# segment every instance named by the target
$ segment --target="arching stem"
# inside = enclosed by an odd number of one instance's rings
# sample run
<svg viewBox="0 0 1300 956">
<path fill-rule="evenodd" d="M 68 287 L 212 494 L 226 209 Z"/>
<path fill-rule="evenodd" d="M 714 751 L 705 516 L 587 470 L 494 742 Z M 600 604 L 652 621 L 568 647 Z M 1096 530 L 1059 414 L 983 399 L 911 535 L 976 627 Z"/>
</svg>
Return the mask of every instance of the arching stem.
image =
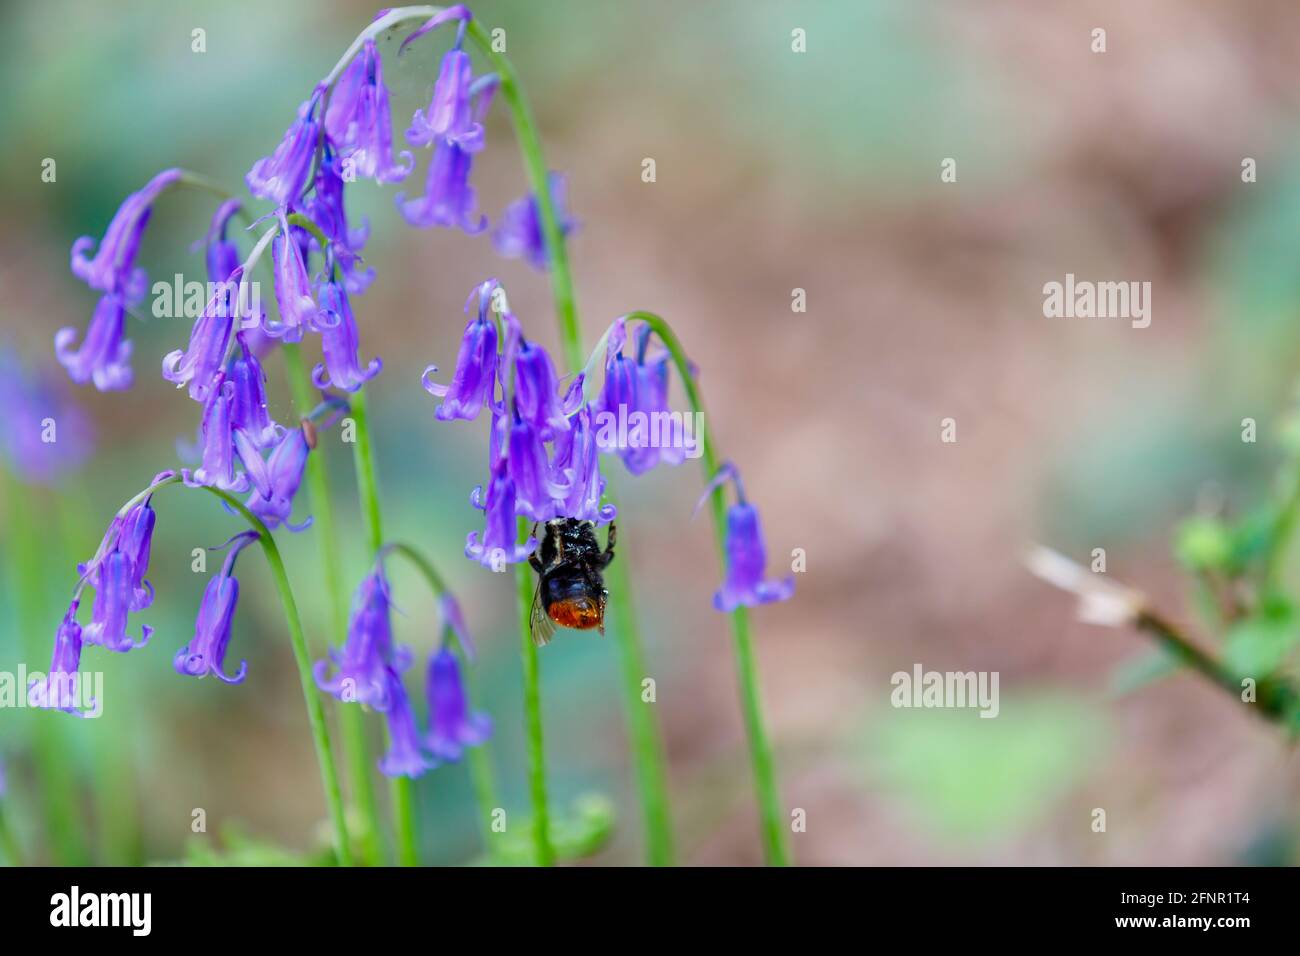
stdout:
<svg viewBox="0 0 1300 956">
<path fill-rule="evenodd" d="M 729 614 L 741 701 L 748 741 L 766 859 L 770 865 L 784 866 L 789 864 L 786 822 L 776 780 L 775 762 L 762 711 L 761 693 L 749 624 L 748 609 L 741 605 Z M 636 311 L 625 316 L 628 322 L 638 320 L 647 324 L 669 351 L 683 386 L 688 403 L 697 420 L 703 420 L 703 402 L 688 358 L 674 331 L 662 317 L 650 312 Z M 723 487 L 719 484 L 710 495 L 710 510 L 716 544 L 725 572 L 726 554 L 726 507 Z M 701 448 L 700 460 L 706 483 L 712 481 L 718 472 L 719 460 L 708 431 L 702 428 L 695 437 Z"/>
<path fill-rule="evenodd" d="M 341 789 L 332 753 L 324 709 L 312 673 L 312 663 L 297 606 L 282 558 L 273 536 L 262 521 L 231 494 L 210 486 L 203 486 L 204 490 L 222 500 L 256 532 L 278 593 L 285 616 L 291 645 L 298 671 L 333 833 L 336 857 L 340 865 L 351 866 L 352 860 Z M 180 475 L 172 475 L 153 483 L 121 507 L 120 513 L 162 488 L 181 483 Z"/>
</svg>

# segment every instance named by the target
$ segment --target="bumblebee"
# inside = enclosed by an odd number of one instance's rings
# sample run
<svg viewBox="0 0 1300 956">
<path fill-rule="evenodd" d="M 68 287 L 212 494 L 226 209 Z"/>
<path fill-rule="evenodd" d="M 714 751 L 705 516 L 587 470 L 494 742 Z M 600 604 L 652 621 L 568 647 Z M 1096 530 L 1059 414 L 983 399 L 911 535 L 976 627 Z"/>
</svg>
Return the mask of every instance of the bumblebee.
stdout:
<svg viewBox="0 0 1300 956">
<path fill-rule="evenodd" d="M 557 625 L 580 630 L 597 629 L 604 634 L 604 613 L 608 596 L 601 573 L 615 558 L 616 526 L 610 522 L 606 545 L 603 552 L 596 537 L 594 522 L 569 518 L 555 518 L 546 523 L 543 536 L 528 562 L 539 575 L 530 615 L 530 631 L 535 644 L 540 646 L 549 642 Z"/>
</svg>

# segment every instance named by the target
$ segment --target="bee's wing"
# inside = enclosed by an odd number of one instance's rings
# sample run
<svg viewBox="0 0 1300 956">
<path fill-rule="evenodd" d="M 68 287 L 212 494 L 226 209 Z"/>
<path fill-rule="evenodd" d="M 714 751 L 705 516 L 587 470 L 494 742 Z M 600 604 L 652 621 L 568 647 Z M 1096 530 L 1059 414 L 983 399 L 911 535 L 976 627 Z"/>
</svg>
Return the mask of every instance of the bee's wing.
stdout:
<svg viewBox="0 0 1300 956">
<path fill-rule="evenodd" d="M 530 632 L 534 643 L 538 646 L 543 646 L 549 643 L 555 632 L 555 625 L 547 613 L 540 598 L 540 592 L 542 576 L 538 576 L 538 585 L 535 591 L 530 613 Z"/>
</svg>

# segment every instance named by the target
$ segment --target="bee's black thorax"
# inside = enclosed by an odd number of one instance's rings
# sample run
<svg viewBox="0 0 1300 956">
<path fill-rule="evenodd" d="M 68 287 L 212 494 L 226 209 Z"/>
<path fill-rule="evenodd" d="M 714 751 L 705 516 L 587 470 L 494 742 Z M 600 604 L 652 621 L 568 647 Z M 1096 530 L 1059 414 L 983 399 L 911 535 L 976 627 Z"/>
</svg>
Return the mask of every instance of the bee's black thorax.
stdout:
<svg viewBox="0 0 1300 956">
<path fill-rule="evenodd" d="M 539 558 L 544 569 L 550 569 L 559 564 L 582 564 L 599 558 L 601 549 L 596 537 L 594 523 L 570 518 L 560 518 L 549 521 L 544 528 L 546 532 L 539 543 Z"/>
</svg>

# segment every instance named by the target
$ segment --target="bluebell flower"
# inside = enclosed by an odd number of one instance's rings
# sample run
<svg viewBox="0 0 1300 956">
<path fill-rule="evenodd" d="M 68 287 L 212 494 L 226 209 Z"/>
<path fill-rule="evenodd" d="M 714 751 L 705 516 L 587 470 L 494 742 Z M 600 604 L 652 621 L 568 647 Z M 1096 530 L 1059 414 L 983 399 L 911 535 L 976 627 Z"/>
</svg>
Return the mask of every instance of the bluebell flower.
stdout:
<svg viewBox="0 0 1300 956">
<path fill-rule="evenodd" d="M 199 402 L 205 401 L 209 389 L 213 386 L 215 373 L 222 368 L 236 322 L 227 306 L 225 289 L 218 289 L 206 305 L 203 313 L 193 325 L 188 350 L 175 350 L 162 359 L 162 376 L 180 387 L 188 385 L 190 397 Z"/>
<path fill-rule="evenodd" d="M 78 331 L 72 327 L 61 328 L 56 334 L 54 341 L 56 356 L 72 380 L 78 384 L 92 382 L 99 391 L 129 390 L 133 381 L 133 373 L 129 363 L 132 349 L 131 342 L 124 337 L 125 325 L 125 306 L 122 296 L 117 293 L 106 293 L 99 301 L 80 347 L 74 349 Z"/>
<path fill-rule="evenodd" d="M 311 97 L 300 105 L 297 117 L 288 129 L 274 153 L 257 161 L 245 176 L 246 184 L 254 196 L 269 200 L 283 208 L 297 200 L 306 185 L 319 137 L 319 124 L 313 117 L 323 91 L 319 87 Z"/>
<path fill-rule="evenodd" d="M 427 367 L 421 379 L 427 392 L 443 399 L 435 413 L 436 418 L 443 421 L 456 419 L 475 420 L 484 404 L 492 399 L 498 360 L 496 327 L 488 315 L 492 297 L 497 285 L 496 280 L 489 280 L 474 289 L 465 307 L 467 311 L 477 295 L 478 307 L 476 316 L 471 318 L 464 331 L 451 384 L 444 386 L 429 381 L 429 374 L 438 370 L 436 366 Z"/>
<path fill-rule="evenodd" d="M 235 328 L 242 332 L 250 350 L 256 356 L 260 357 L 268 351 L 272 343 L 264 330 L 266 315 L 259 302 L 244 301 L 241 311 L 238 295 L 243 276 L 243 266 L 237 244 L 227 237 L 229 221 L 244 208 L 241 200 L 233 198 L 222 203 L 214 212 L 205 239 L 205 261 L 209 286 L 217 295 L 218 314 L 238 319 Z M 254 303 L 259 307 L 256 313 L 251 310 Z"/>
<path fill-rule="evenodd" d="M 506 460 L 502 460 L 495 466 L 484 500 L 481 487 L 475 489 L 470 502 L 485 513 L 485 530 L 481 537 L 477 531 L 468 534 L 465 549 L 465 556 L 488 568 L 498 570 L 506 564 L 517 563 L 526 559 L 536 546 L 536 538 L 531 537 L 523 544 L 517 544 L 517 520 L 515 486 L 509 474 Z"/>
<path fill-rule="evenodd" d="M 512 350 L 515 375 L 515 406 L 519 414 L 532 425 L 547 442 L 570 428 L 569 416 L 575 409 L 566 409 L 561 399 L 558 381 L 553 362 L 547 350 L 520 336 L 518 347 Z"/>
<path fill-rule="evenodd" d="M 329 319 L 321 329 L 321 342 L 324 361 L 313 369 L 312 382 L 320 389 L 330 386 L 353 393 L 382 370 L 382 361 L 377 357 L 371 360 L 364 369 L 360 365 L 357 327 L 350 305 L 346 288 L 338 282 L 326 281 L 321 284 L 320 293 L 321 313 Z"/>
<path fill-rule="evenodd" d="M 279 322 L 267 324 L 266 331 L 273 336 L 282 338 L 289 343 L 301 340 L 306 329 L 321 330 L 326 323 L 311 293 L 311 282 L 303 252 L 297 237 L 304 234 L 302 230 L 289 226 L 286 216 L 281 215 L 280 232 L 272 240 L 272 248 L 275 294 L 280 316 Z"/>
<path fill-rule="evenodd" d="M 549 265 L 548 255 L 537 197 L 533 192 L 507 206 L 493 234 L 493 243 L 498 253 L 507 258 L 525 258 L 537 271 L 546 271 Z M 548 185 L 560 227 L 561 235 L 566 237 L 576 229 L 577 223 L 568 216 L 565 210 L 566 198 L 566 181 L 562 174 L 552 171 L 548 176 Z"/>
<path fill-rule="evenodd" d="M 552 480 L 552 471 L 543 442 L 531 423 L 515 413 L 509 425 L 508 446 L 506 462 L 515 493 L 515 514 L 528 517 L 541 523 L 561 515 L 556 506 L 556 499 L 564 495 L 568 488 Z"/>
<path fill-rule="evenodd" d="M 6 411 L 0 418 L 0 452 L 16 474 L 25 482 L 45 485 L 54 484 L 64 475 L 79 468 L 90 454 L 93 444 L 93 430 L 89 420 L 80 407 L 69 401 L 64 380 L 43 373 L 29 373 L 12 351 L 0 346 L 0 407 Z M 46 428 L 51 423 L 55 431 Z"/>
<path fill-rule="evenodd" d="M 458 661 L 454 654 L 445 644 L 430 657 L 427 676 L 427 691 L 430 728 L 425 738 L 425 745 L 435 759 L 454 763 L 460 759 L 465 748 L 480 745 L 490 737 L 492 725 L 489 715 L 470 711 Z"/>
<path fill-rule="evenodd" d="M 146 497 L 115 521 L 118 525 L 115 548 L 129 559 L 131 568 L 130 585 L 133 595 L 130 605 L 132 611 L 143 611 L 152 604 L 154 593 L 152 586 L 145 577 L 150 563 L 152 539 L 157 516 L 151 505 L 150 498 Z"/>
<path fill-rule="evenodd" d="M 42 678 L 33 678 L 27 686 L 28 706 L 46 709 L 55 709 L 81 717 L 96 710 L 96 701 L 87 701 L 87 711 L 79 710 L 77 689 L 79 665 L 83 643 L 82 630 L 76 619 L 79 602 L 74 599 L 57 629 L 49 672 Z"/>
<path fill-rule="evenodd" d="M 147 643 L 152 629 L 145 625 L 140 641 L 133 641 L 125 636 L 129 613 L 142 611 L 152 604 L 154 591 L 145 577 L 150 562 L 152 537 L 156 518 L 149 496 L 113 518 L 93 561 L 77 566 L 83 581 L 94 587 L 96 592 L 91 621 L 81 634 L 86 643 L 97 644 L 120 653 Z M 169 476 L 172 472 L 162 472 L 154 481 Z"/>
<path fill-rule="evenodd" d="M 96 592 L 92 610 L 92 621 L 82 630 L 85 643 L 98 645 L 115 652 L 124 652 L 146 645 L 154 629 L 147 625 L 142 626 L 140 640 L 131 640 L 126 634 L 129 612 L 134 609 L 133 604 L 137 591 L 133 586 L 134 566 L 129 556 L 121 550 L 113 550 L 106 555 L 96 569 L 94 584 Z"/>
<path fill-rule="evenodd" d="M 174 168 L 161 171 L 146 186 L 123 201 L 100 242 L 93 258 L 87 258 L 87 252 L 96 245 L 93 237 L 83 236 L 74 242 L 71 255 L 71 271 L 94 290 L 116 295 L 128 306 L 135 305 L 147 290 L 147 279 L 144 270 L 134 266 L 139 245 L 151 214 L 152 205 L 159 195 L 180 180 L 183 171 Z"/>
<path fill-rule="evenodd" d="M 330 660 L 317 661 L 314 667 L 315 680 L 320 689 L 346 702 L 358 702 L 380 711 L 387 711 L 392 703 L 389 671 L 399 672 L 410 665 L 410 651 L 394 644 L 391 629 L 389 588 L 381 567 L 376 567 L 361 583 L 354 595 L 347 637 L 341 650 L 330 650 Z M 333 677 L 329 676 L 331 660 L 337 669 Z"/>
<path fill-rule="evenodd" d="M 778 580 L 764 578 L 766 551 L 757 509 L 747 501 L 739 474 L 733 465 L 727 463 L 722 466 L 705 491 L 697 510 L 719 484 L 731 479 L 738 500 L 727 509 L 726 549 L 727 571 L 722 587 L 715 593 L 713 601 L 716 610 L 729 613 L 741 605 L 750 607 L 789 599 L 795 590 L 793 576 Z"/>
<path fill-rule="evenodd" d="M 233 493 L 242 493 L 249 488 L 248 474 L 236 471 L 236 463 L 240 458 L 236 451 L 236 436 L 232 420 L 235 391 L 235 385 L 220 372 L 214 376 L 214 381 L 205 401 L 200 433 L 202 446 L 200 467 L 192 471 L 184 470 L 182 476 L 186 484 L 192 486 L 208 485 Z"/>
<path fill-rule="evenodd" d="M 417 777 L 437 764 L 422 753 L 421 742 L 413 711 L 398 672 L 391 667 L 384 667 L 384 676 L 388 706 L 384 710 L 388 726 L 389 748 L 378 764 L 380 771 L 387 776 Z"/>
<path fill-rule="evenodd" d="M 487 228 L 487 216 L 475 217 L 476 191 L 469 183 L 473 155 L 454 141 L 442 139 L 437 142 L 429 168 L 424 196 L 417 199 L 405 200 L 405 193 L 399 193 L 395 198 L 399 211 L 409 224 L 421 228 L 437 227 L 458 228 L 473 236 Z"/>
<path fill-rule="evenodd" d="M 474 79 L 469 55 L 462 50 L 464 27 L 463 21 L 455 44 L 443 57 L 430 104 L 425 111 L 416 111 L 405 137 L 412 146 L 429 146 L 441 141 L 452 142 L 469 153 L 483 149 L 485 136 L 483 123 L 499 80 L 493 73 Z"/>
<path fill-rule="evenodd" d="M 280 430 L 269 414 L 265 389 L 265 372 L 248 345 L 245 332 L 239 332 L 236 337 L 241 351 L 230 363 L 227 374 L 234 387 L 231 414 L 231 426 L 246 435 L 253 448 L 264 449 L 277 441 Z"/>
<path fill-rule="evenodd" d="M 338 170 L 338 160 L 327 144 L 325 156 L 317 173 L 315 187 L 305 204 L 308 216 L 317 224 L 328 239 L 336 268 L 343 278 L 348 295 L 360 295 L 369 287 L 375 276 L 374 268 L 364 268 L 360 254 L 368 238 L 369 230 L 367 221 L 355 229 L 349 226 L 344 199 L 344 182 Z M 314 237 L 310 240 L 313 248 L 323 255 L 325 250 L 320 250 Z"/>
<path fill-rule="evenodd" d="M 242 201 L 236 198 L 232 198 L 223 202 L 214 213 L 204 242 L 205 250 L 205 261 L 209 283 L 225 283 L 241 262 L 237 245 L 226 236 L 230 219 L 242 210 Z"/>
<path fill-rule="evenodd" d="M 398 182 L 410 174 L 415 160 L 409 151 L 401 151 L 402 164 L 394 160 L 392 148 L 392 127 L 388 91 L 383 80 L 382 64 L 374 39 L 367 39 L 360 54 L 352 61 L 334 88 L 325 117 L 326 132 L 337 147 L 341 158 L 351 164 L 358 178 L 373 179 L 380 183 Z"/>
<path fill-rule="evenodd" d="M 131 387 L 133 376 L 130 367 L 131 343 L 125 339 L 125 312 L 142 300 L 147 288 L 146 270 L 134 266 L 140 243 L 150 217 L 153 203 L 162 192 L 180 180 L 182 174 L 179 169 L 167 169 L 155 176 L 145 187 L 129 196 L 119 208 L 92 258 L 86 256 L 95 243 L 94 237 L 84 236 L 74 242 L 71 253 L 71 269 L 76 276 L 102 294 L 80 348 L 74 350 L 78 332 L 72 327 L 62 328 L 56 333 L 54 343 L 57 357 L 72 379 L 80 385 L 91 381 L 99 391 L 127 390 Z"/>
<path fill-rule="evenodd" d="M 311 447 L 302 427 L 286 431 L 267 459 L 266 468 L 268 475 L 269 495 L 255 488 L 245 505 L 271 529 L 283 524 L 293 531 L 301 531 L 310 524 L 310 518 L 297 526 L 289 523 L 294 498 L 300 486 Z"/>
<path fill-rule="evenodd" d="M 595 430 L 592 423 L 592 411 L 590 406 L 582 406 L 572 418 L 570 431 L 555 436 L 552 464 L 555 483 L 567 489 L 557 504 L 557 513 L 579 520 L 588 520 L 598 523 L 608 523 L 618 514 L 614 505 L 600 503 L 607 483 L 601 474 Z"/>
<path fill-rule="evenodd" d="M 594 410 L 606 421 L 624 416 L 639 407 L 638 396 L 638 378 L 635 361 L 622 353 L 626 340 L 626 326 L 624 318 L 620 318 L 611 326 L 606 345 L 605 378 L 601 391 L 594 403 Z M 618 452 L 621 448 L 616 429 L 598 428 L 596 433 L 597 443 L 603 452 Z"/>
<path fill-rule="evenodd" d="M 230 550 L 219 573 L 210 580 L 205 590 L 197 617 L 193 639 L 176 653 L 173 662 L 174 669 L 181 675 L 200 677 L 211 675 L 226 683 L 235 684 L 241 683 L 247 675 L 247 661 L 242 661 L 236 675 L 230 676 L 225 673 L 225 658 L 232 635 L 232 624 L 239 593 L 239 581 L 233 576 L 234 565 L 241 550 L 259 539 L 258 532 L 249 531 L 235 536 L 229 543 Z"/>
<path fill-rule="evenodd" d="M 679 466 L 700 440 L 702 436 L 687 433 L 684 418 L 679 414 L 675 415 L 669 405 L 668 392 L 671 357 L 666 350 L 655 356 L 647 355 L 651 329 L 643 325 L 638 332 L 638 346 L 634 372 L 636 379 L 634 393 L 635 407 L 628 409 L 628 432 L 626 445 L 620 449 L 619 456 L 630 473 L 640 475 L 660 464 Z"/>
</svg>

